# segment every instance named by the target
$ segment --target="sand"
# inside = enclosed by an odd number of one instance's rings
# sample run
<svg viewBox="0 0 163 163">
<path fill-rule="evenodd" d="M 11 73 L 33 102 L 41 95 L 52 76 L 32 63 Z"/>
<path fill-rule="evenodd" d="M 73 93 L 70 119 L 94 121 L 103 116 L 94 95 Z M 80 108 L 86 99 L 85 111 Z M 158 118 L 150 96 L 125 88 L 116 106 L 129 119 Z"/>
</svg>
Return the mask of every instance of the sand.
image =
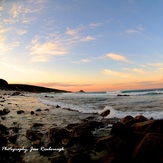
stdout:
<svg viewBox="0 0 163 163">
<path fill-rule="evenodd" d="M 82 114 L 75 111 L 70 111 L 65 109 L 48 106 L 40 102 L 40 101 L 37 96 L 37 94 L 31 93 L 26 93 L 22 92 L 20 95 L 16 96 L 12 96 L 10 95 L 14 92 L 12 91 L 0 91 L 0 97 L 1 95 L 0 102 L 0 110 L 7 109 L 11 112 L 9 114 L 0 117 L 0 123 L 4 125 L 9 128 L 12 127 L 17 127 L 19 128 L 18 137 L 16 143 L 20 148 L 23 148 L 28 149 L 32 147 L 31 142 L 31 141 L 27 139 L 26 135 L 26 131 L 31 128 L 31 126 L 35 123 L 40 123 L 44 125 L 38 129 L 44 134 L 48 132 L 51 128 L 56 127 L 65 127 L 69 124 L 72 123 L 81 122 L 81 120 L 85 118 L 90 116 L 90 114 Z M 26 152 L 23 158 L 24 162 L 26 163 L 39 162 L 44 163 L 44 162 L 48 163 L 49 162 L 48 157 L 42 156 L 37 152 L 39 151 L 33 151 L 29 152 Z M 16 112 L 21 110 L 25 112 L 21 114 L 16 114 L 18 113 Z M 31 114 L 31 111 L 35 112 L 33 113 L 35 114 Z M 36 111 L 36 110 L 40 110 L 41 111 Z"/>
</svg>

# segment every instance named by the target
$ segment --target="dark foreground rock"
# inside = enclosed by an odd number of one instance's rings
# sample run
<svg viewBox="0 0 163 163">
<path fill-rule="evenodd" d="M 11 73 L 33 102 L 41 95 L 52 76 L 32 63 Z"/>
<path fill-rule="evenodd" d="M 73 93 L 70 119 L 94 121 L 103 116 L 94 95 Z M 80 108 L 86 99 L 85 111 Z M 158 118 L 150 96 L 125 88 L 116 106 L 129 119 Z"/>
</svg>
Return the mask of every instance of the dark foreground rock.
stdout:
<svg viewBox="0 0 163 163">
<path fill-rule="evenodd" d="M 141 116 L 133 117 L 127 116 L 117 122 L 112 123 L 112 128 L 103 134 L 97 136 L 97 132 L 105 128 L 107 128 L 109 120 L 104 123 L 104 119 L 99 120 L 91 119 L 84 119 L 81 123 L 69 124 L 65 128 L 53 127 L 53 128 L 41 131 L 41 130 L 44 125 L 41 123 L 36 123 L 32 124 L 30 129 L 26 131 L 26 137 L 31 144 L 31 147 L 38 148 L 39 154 L 50 159 L 52 163 L 116 163 L 163 163 L 163 120 L 150 120 L 145 117 Z M 19 131 L 14 133 L 10 131 L 13 128 L 8 128 L 0 123 L 0 147 L 7 146 L 9 142 L 15 145 L 18 138 Z M 3 152 L 1 147 L 0 156 L 0 162 L 8 161 L 7 154 L 14 160 L 18 159 L 13 152 L 12 154 Z M 19 159 L 21 159 L 23 155 L 19 152 Z"/>
</svg>

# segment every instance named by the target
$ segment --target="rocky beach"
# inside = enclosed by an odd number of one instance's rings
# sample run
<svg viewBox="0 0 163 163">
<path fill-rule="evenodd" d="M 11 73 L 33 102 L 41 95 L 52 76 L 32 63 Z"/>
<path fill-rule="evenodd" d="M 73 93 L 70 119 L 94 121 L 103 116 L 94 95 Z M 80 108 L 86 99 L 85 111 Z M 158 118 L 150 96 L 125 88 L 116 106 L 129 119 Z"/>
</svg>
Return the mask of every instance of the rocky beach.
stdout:
<svg viewBox="0 0 163 163">
<path fill-rule="evenodd" d="M 149 119 L 140 115 L 135 117 L 128 115 L 125 117 L 120 119 L 114 118 L 106 118 L 98 114 L 81 113 L 67 108 L 63 108 L 58 105 L 54 106 L 43 104 L 38 98 L 35 93 L 29 93 L 10 91 L 1 91 L 0 100 L 0 131 L 1 135 L 0 138 L 0 162 L 31 163 L 78 163 L 83 162 L 92 163 L 113 163 L 128 162 L 138 163 L 154 162 L 159 163 L 163 162 L 163 120 Z M 105 114 L 109 114 L 108 109 Z"/>
</svg>

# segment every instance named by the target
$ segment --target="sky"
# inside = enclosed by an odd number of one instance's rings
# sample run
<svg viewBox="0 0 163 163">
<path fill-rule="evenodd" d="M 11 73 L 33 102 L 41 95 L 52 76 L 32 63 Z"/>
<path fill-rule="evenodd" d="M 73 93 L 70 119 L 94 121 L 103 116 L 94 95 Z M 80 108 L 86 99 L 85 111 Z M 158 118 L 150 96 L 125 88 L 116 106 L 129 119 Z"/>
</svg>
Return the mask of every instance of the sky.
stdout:
<svg viewBox="0 0 163 163">
<path fill-rule="evenodd" d="M 7 80 L 11 84 L 15 83 L 24 84 L 30 84 L 71 91 L 77 91 L 81 90 L 88 91 L 110 91 L 132 89 L 163 88 L 163 12 L 162 8 L 163 4 L 163 0 L 71 0 L 0 0 L 0 78 Z"/>
</svg>

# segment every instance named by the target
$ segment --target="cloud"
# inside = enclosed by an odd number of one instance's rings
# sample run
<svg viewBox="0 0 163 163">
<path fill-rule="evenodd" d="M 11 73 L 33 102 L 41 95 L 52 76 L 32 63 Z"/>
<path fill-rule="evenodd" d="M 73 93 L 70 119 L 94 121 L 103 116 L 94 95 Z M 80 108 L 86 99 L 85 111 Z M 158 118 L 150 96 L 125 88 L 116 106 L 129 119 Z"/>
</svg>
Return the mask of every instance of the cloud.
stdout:
<svg viewBox="0 0 163 163">
<path fill-rule="evenodd" d="M 57 82 L 38 82 L 40 83 L 35 83 L 36 85 L 40 85 L 41 86 L 54 88 L 59 87 L 74 87 L 78 86 L 79 87 L 92 86 L 92 84 L 81 84 L 71 83 Z"/>
<path fill-rule="evenodd" d="M 102 23 L 92 23 L 88 26 L 93 27 L 98 27 L 102 25 Z"/>
<path fill-rule="evenodd" d="M 39 0 L 35 1 L 29 0 L 30 1 L 25 1 L 21 3 L 17 2 L 14 3 L 14 2 L 7 5 L 6 10 L 9 12 L 6 12 L 6 16 L 3 20 L 3 22 L 7 24 L 11 24 L 20 23 L 20 22 L 24 24 L 25 23 L 29 23 L 34 20 L 35 20 L 36 14 L 41 12 L 42 11 L 44 7 L 43 6 L 44 0 L 43 1 Z"/>
<path fill-rule="evenodd" d="M 80 28 L 74 29 L 67 28 L 66 34 L 72 36 L 77 36 L 79 32 L 81 29 Z"/>
<path fill-rule="evenodd" d="M 131 70 L 133 70 L 133 72 L 134 72 L 142 74 L 146 74 L 145 73 L 143 69 L 135 68 Z"/>
<path fill-rule="evenodd" d="M 13 41 L 11 38 L 8 42 L 6 34 L 7 33 L 12 30 L 10 29 L 12 28 L 5 28 L 2 26 L 0 26 L 0 54 L 3 54 L 1 55 L 6 54 L 4 53 L 13 49 L 13 48 L 19 46 L 20 43 L 17 41 Z"/>
<path fill-rule="evenodd" d="M 106 56 L 114 60 L 119 61 L 125 62 L 129 62 L 129 61 L 125 56 L 113 53 L 110 53 L 106 54 Z"/>
<path fill-rule="evenodd" d="M 143 70 L 145 69 L 135 68 L 124 68 L 124 70 L 130 71 L 141 74 L 145 74 L 147 73 Z"/>
<path fill-rule="evenodd" d="M 1 7 L 0 5 L 0 11 L 4 10 L 3 9 L 2 5 Z"/>
<path fill-rule="evenodd" d="M 27 33 L 27 30 L 16 29 L 16 33 L 19 35 L 23 35 Z"/>
<path fill-rule="evenodd" d="M 139 26 L 135 28 L 131 28 L 126 30 L 125 32 L 128 34 L 138 34 L 142 33 L 142 32 L 144 29 L 144 27 L 140 25 L 141 26 Z"/>
<path fill-rule="evenodd" d="M 30 52 L 29 55 L 33 57 L 32 58 L 31 61 L 34 62 L 48 62 L 51 58 L 53 56 L 58 56 L 67 54 L 68 52 L 67 48 L 60 42 L 46 42 L 42 43 L 41 44 L 40 39 L 39 37 L 35 37 L 32 41 L 30 46 L 28 47 L 26 48 L 28 48 Z"/>
<path fill-rule="evenodd" d="M 105 69 L 101 72 L 103 72 L 103 74 L 113 76 L 125 78 L 127 78 L 131 77 L 131 74 L 121 72 L 115 71 L 109 69 Z"/>
<path fill-rule="evenodd" d="M 75 61 L 71 63 L 73 63 L 78 64 L 91 62 L 91 59 L 83 59 L 79 61 Z"/>
<path fill-rule="evenodd" d="M 80 25 L 80 26 L 74 29 L 67 28 L 66 32 L 65 33 L 70 36 L 71 36 L 71 42 L 78 43 L 85 41 L 84 42 L 92 41 L 96 40 L 96 38 L 92 36 L 86 35 L 88 36 L 84 36 L 83 31 L 87 29 L 87 27 L 83 26 Z"/>
<path fill-rule="evenodd" d="M 155 63 L 148 63 L 149 66 L 159 67 L 163 67 L 163 63 L 157 63 L 159 62 Z"/>
<path fill-rule="evenodd" d="M 96 40 L 94 37 L 90 36 L 85 36 L 87 37 L 83 38 L 83 41 L 91 41 Z"/>
</svg>

